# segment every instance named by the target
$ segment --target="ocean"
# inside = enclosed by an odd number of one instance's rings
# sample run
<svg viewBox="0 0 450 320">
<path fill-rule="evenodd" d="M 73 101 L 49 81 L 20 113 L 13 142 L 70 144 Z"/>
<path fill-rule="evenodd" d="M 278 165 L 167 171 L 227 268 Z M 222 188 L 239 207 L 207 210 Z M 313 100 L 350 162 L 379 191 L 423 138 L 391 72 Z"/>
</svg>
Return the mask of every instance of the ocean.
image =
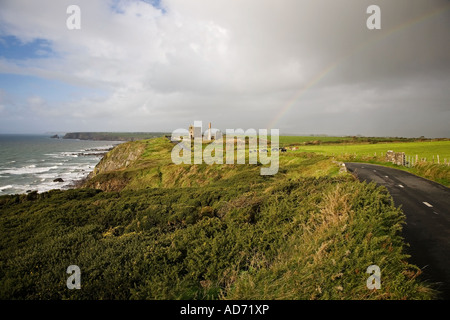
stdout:
<svg viewBox="0 0 450 320">
<path fill-rule="evenodd" d="M 44 192 L 54 189 L 68 189 L 76 182 L 86 177 L 100 160 L 105 152 L 121 142 L 60 139 L 50 138 L 50 135 L 20 135 L 0 134 L 0 195 L 13 194 L 21 194 L 33 191 Z M 55 182 L 54 179 L 62 179 L 62 182 Z"/>
</svg>

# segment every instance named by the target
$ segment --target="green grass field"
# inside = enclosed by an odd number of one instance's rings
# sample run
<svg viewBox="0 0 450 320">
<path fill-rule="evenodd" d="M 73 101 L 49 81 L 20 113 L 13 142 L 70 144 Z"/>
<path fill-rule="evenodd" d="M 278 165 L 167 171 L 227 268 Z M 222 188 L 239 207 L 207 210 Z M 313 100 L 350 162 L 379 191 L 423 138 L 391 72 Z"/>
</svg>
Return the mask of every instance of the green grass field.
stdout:
<svg viewBox="0 0 450 320">
<path fill-rule="evenodd" d="M 368 137 L 338 137 L 294 136 L 279 136 L 280 147 L 286 147 L 289 151 L 286 153 L 282 153 L 282 160 L 281 165 L 295 161 L 295 155 L 299 155 L 303 153 L 311 153 L 326 157 L 330 157 L 335 160 L 342 161 L 364 162 L 384 165 L 407 171 L 419 176 L 435 181 L 446 186 L 450 186 L 450 140 L 446 139 L 431 139 Z M 405 152 L 406 156 L 407 166 L 398 166 L 386 161 L 386 152 L 390 150 L 397 152 Z M 249 154 L 247 150 L 246 157 L 247 164 Z M 315 176 L 321 175 L 321 172 L 315 172 Z M 204 143 L 203 148 L 208 145 Z M 330 171 L 324 174 L 329 175 Z"/>
<path fill-rule="evenodd" d="M 370 137 L 348 136 L 343 137 L 335 136 L 280 136 L 280 145 L 285 147 L 288 146 L 311 145 L 331 144 L 354 143 L 352 144 L 371 143 L 387 143 L 402 142 L 429 141 L 429 139 L 413 138 L 389 137 Z"/>
<path fill-rule="evenodd" d="M 432 141 L 430 142 L 415 142 L 393 143 L 361 144 L 349 144 L 327 145 L 307 145 L 299 147 L 299 151 L 314 152 L 326 155 L 331 155 L 338 156 L 348 154 L 355 154 L 358 156 L 374 156 L 376 152 L 376 156 L 384 156 L 388 150 L 392 150 L 396 152 L 405 152 L 406 155 L 415 157 L 417 154 L 419 159 L 426 158 L 428 162 L 433 162 L 433 156 L 436 163 L 438 154 L 442 164 L 446 158 L 446 161 L 450 160 L 450 141 Z"/>
<path fill-rule="evenodd" d="M 280 136 L 280 145 L 286 146 L 287 145 L 294 145 L 306 143 L 315 141 L 319 141 L 325 143 L 329 143 L 345 141 L 351 141 L 353 137 L 331 137 L 325 136 L 321 137 L 311 136 Z"/>
<path fill-rule="evenodd" d="M 372 143 L 363 143 L 343 140 L 339 143 L 329 143 L 327 142 L 311 144 L 305 141 L 307 137 L 280 137 L 280 146 L 289 141 L 289 145 L 298 149 L 289 151 L 291 153 L 300 153 L 304 152 L 320 154 L 320 155 L 333 157 L 337 160 L 342 161 L 366 162 L 384 165 L 407 171 L 417 175 L 437 182 L 449 187 L 450 185 L 450 140 L 431 141 L 397 142 L 392 143 L 386 142 L 380 142 L 382 138 L 378 141 L 372 140 Z M 407 167 L 395 165 L 386 161 L 385 157 L 387 150 L 392 150 L 396 152 L 405 152 L 408 165 Z M 416 155 L 418 160 L 416 162 Z M 329 137 L 323 137 L 324 139 Z"/>
</svg>

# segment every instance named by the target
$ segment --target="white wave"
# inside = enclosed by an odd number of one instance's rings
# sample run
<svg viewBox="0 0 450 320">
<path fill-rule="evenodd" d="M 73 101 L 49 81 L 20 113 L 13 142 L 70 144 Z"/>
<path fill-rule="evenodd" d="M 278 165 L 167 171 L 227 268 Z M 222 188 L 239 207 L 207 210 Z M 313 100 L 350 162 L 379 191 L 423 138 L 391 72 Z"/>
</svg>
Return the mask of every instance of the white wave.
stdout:
<svg viewBox="0 0 450 320">
<path fill-rule="evenodd" d="M 53 158 L 59 159 L 67 157 L 78 157 L 78 153 L 76 152 L 62 152 L 58 153 L 49 153 L 44 155 L 49 156 Z"/>
<path fill-rule="evenodd" d="M 49 173 L 40 173 L 39 172 L 38 177 L 45 180 L 46 179 L 55 179 L 55 174 L 53 173 L 47 174 Z"/>
<path fill-rule="evenodd" d="M 66 157 L 66 155 L 70 156 L 73 155 L 77 155 L 78 152 L 76 151 L 65 151 L 58 153 L 61 155 L 65 155 Z"/>
<path fill-rule="evenodd" d="M 17 185 L 13 184 L 15 185 L 10 185 L 2 187 L 0 187 L 0 192 L 8 194 L 17 194 L 26 193 L 26 191 L 31 190 L 35 190 L 29 185 Z"/>
<path fill-rule="evenodd" d="M 57 166 L 47 167 L 37 167 L 34 165 L 30 165 L 32 166 L 28 166 L 20 168 L 16 168 L 8 170 L 3 171 L 2 173 L 7 173 L 15 175 L 32 174 L 47 172 L 51 170 L 59 168 Z"/>
<path fill-rule="evenodd" d="M 55 182 L 51 181 L 44 183 L 42 183 L 37 186 L 37 190 L 40 192 L 46 192 L 55 189 L 62 189 L 67 188 L 76 180 L 80 180 L 78 179 L 70 179 L 64 178 L 64 182 Z"/>
<path fill-rule="evenodd" d="M 65 187 L 67 184 L 67 187 L 70 183 L 65 184 L 61 183 L 47 182 L 48 183 L 44 183 L 29 185 L 15 185 L 11 186 L 12 191 L 8 192 L 9 193 L 20 194 L 24 194 L 31 190 L 32 191 L 37 191 L 40 193 L 49 191 L 53 189 L 61 189 L 61 187 Z"/>
<path fill-rule="evenodd" d="M 8 186 L 4 186 L 0 187 L 0 192 L 3 192 L 3 190 L 9 189 L 14 187 L 11 185 L 6 185 Z"/>
<path fill-rule="evenodd" d="M 87 156 L 90 155 L 95 156 L 100 154 L 98 153 L 102 153 L 102 155 L 104 151 L 103 150 L 99 150 L 97 151 L 89 151 L 83 152 L 83 155 Z"/>
<path fill-rule="evenodd" d="M 65 169 L 74 170 L 86 170 L 90 168 L 91 164 L 80 164 L 76 165 L 70 165 L 65 167 Z"/>
</svg>

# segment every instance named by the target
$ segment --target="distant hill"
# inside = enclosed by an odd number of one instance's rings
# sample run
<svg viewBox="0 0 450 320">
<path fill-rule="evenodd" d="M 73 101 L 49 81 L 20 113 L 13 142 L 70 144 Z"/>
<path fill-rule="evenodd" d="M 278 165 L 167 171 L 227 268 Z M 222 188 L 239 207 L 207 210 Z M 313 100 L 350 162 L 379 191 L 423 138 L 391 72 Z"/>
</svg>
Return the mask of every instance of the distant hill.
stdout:
<svg viewBox="0 0 450 320">
<path fill-rule="evenodd" d="M 63 139 L 73 139 L 86 140 L 109 141 L 132 141 L 148 139 L 161 137 L 168 133 L 156 132 L 73 132 L 71 133 L 66 133 L 63 137 Z"/>
</svg>

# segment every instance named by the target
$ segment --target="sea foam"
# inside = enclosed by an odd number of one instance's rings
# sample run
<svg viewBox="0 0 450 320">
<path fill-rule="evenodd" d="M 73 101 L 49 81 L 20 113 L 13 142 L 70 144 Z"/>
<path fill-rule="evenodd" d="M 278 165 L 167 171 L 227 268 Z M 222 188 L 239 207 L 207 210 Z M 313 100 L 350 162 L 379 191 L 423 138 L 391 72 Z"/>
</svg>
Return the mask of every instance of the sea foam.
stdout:
<svg viewBox="0 0 450 320">
<path fill-rule="evenodd" d="M 45 167 L 37 167 L 34 165 L 29 165 L 31 166 L 27 166 L 20 168 L 16 168 L 2 171 L 3 174 L 21 175 L 26 174 L 33 174 L 38 173 L 47 172 L 51 170 L 59 168 L 57 167 L 59 166 Z"/>
</svg>

